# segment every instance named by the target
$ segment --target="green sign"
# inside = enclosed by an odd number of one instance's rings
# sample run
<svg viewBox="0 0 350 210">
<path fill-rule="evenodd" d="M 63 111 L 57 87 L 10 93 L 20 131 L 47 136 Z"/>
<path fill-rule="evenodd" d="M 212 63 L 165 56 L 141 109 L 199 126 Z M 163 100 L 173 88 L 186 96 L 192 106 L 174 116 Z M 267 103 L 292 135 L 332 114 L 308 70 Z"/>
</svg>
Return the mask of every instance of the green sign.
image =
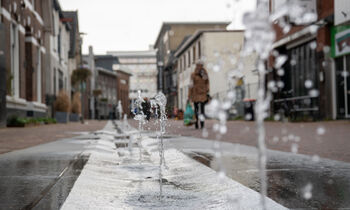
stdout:
<svg viewBox="0 0 350 210">
<path fill-rule="evenodd" d="M 343 26 L 336 26 L 332 27 L 331 32 L 331 42 L 332 46 L 331 50 L 332 56 L 333 58 L 341 56 L 348 54 L 350 54 L 350 25 L 345 25 Z"/>
</svg>

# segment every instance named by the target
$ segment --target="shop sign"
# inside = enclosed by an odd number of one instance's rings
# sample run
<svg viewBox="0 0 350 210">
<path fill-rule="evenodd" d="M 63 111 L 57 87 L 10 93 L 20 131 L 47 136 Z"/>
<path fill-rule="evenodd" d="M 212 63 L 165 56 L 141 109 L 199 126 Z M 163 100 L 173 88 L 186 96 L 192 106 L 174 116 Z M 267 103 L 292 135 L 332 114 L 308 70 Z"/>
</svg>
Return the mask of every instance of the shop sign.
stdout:
<svg viewBox="0 0 350 210">
<path fill-rule="evenodd" d="M 347 25 L 343 26 L 338 26 L 332 27 L 331 32 L 331 39 L 332 49 L 331 54 L 332 52 L 332 57 L 337 57 L 342 56 L 348 54 L 350 54 L 350 25 Z"/>
</svg>

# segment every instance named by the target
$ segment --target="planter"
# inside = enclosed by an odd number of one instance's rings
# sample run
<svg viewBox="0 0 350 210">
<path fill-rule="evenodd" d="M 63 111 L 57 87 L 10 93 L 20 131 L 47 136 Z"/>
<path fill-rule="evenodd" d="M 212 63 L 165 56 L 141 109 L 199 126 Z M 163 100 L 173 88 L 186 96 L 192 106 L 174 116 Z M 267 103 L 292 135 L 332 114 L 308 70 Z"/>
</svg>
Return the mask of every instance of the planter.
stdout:
<svg viewBox="0 0 350 210">
<path fill-rule="evenodd" d="M 68 123 L 69 115 L 69 113 L 65 112 L 56 112 L 55 114 L 55 118 L 58 124 L 59 123 Z"/>
<path fill-rule="evenodd" d="M 74 122 L 79 122 L 80 118 L 80 116 L 78 114 L 72 113 L 69 115 L 69 121 Z"/>
</svg>

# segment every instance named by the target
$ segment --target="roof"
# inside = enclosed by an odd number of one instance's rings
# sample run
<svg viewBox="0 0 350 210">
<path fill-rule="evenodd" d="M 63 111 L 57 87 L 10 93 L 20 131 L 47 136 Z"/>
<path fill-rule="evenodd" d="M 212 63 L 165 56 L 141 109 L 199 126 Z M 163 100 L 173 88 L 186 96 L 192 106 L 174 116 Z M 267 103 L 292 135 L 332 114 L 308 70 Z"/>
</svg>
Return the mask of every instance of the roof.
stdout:
<svg viewBox="0 0 350 210">
<path fill-rule="evenodd" d="M 125 75 L 132 76 L 132 74 L 122 70 L 116 70 L 117 74 L 120 73 L 127 74 Z"/>
<path fill-rule="evenodd" d="M 78 17 L 78 11 L 64 11 L 63 13 L 64 19 L 63 17 L 62 21 L 67 22 L 71 25 L 70 36 L 70 43 L 69 56 L 70 58 L 74 58 L 76 53 L 76 44 L 77 40 L 76 37 L 79 32 Z"/>
<path fill-rule="evenodd" d="M 116 72 L 106 69 L 102 67 L 96 67 L 96 70 L 100 72 L 114 76 L 118 75 L 116 73 Z"/>
<path fill-rule="evenodd" d="M 119 61 L 117 57 L 112 55 L 95 55 L 94 58 L 96 67 L 100 67 L 106 69 L 110 71 L 113 71 L 113 65 L 115 64 L 119 64 Z"/>
<path fill-rule="evenodd" d="M 189 35 L 185 36 L 181 43 L 180 43 L 178 47 L 175 51 L 176 53 L 187 41 L 187 40 L 191 38 L 192 36 L 193 35 Z"/>
<path fill-rule="evenodd" d="M 229 22 L 163 22 L 162 26 L 161 27 L 154 45 L 154 49 L 158 48 L 157 47 L 157 44 L 162 36 L 162 35 L 166 29 L 167 30 L 170 26 L 175 25 L 210 25 L 208 24 L 217 25 L 225 25 L 227 26 L 231 23 Z"/>
<path fill-rule="evenodd" d="M 195 41 L 204 33 L 218 32 L 225 33 L 240 32 L 244 32 L 244 30 L 197 30 L 196 32 L 181 45 L 179 47 L 176 51 L 175 53 L 175 57 L 177 57 L 185 51 L 189 46 L 190 45 Z"/>
<path fill-rule="evenodd" d="M 145 51 L 107 51 L 107 54 L 119 57 L 155 57 L 156 55 L 156 51 L 154 50 L 149 50 Z"/>
</svg>

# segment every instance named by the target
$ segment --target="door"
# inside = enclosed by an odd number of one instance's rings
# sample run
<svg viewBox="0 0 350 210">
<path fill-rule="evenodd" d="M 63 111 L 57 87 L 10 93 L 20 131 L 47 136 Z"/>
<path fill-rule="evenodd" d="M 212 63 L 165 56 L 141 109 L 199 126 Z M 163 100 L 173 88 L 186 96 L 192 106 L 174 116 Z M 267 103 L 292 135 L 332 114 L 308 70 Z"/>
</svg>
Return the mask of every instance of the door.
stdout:
<svg viewBox="0 0 350 210">
<path fill-rule="evenodd" d="M 346 118 L 350 118 L 350 55 L 348 55 L 336 59 L 336 68 L 337 90 L 337 117 L 341 119 Z"/>
<path fill-rule="evenodd" d="M 5 29 L 4 25 L 0 23 L 0 127 L 5 127 L 6 125 L 6 98 L 7 92 L 6 82 L 7 74 L 5 64 L 5 51 L 6 53 L 5 44 Z"/>
<path fill-rule="evenodd" d="M 350 118 L 350 55 L 346 55 L 348 56 L 344 56 L 344 68 L 343 75 L 342 75 L 344 78 L 344 87 L 345 105 L 345 116 L 346 118 Z"/>
</svg>

